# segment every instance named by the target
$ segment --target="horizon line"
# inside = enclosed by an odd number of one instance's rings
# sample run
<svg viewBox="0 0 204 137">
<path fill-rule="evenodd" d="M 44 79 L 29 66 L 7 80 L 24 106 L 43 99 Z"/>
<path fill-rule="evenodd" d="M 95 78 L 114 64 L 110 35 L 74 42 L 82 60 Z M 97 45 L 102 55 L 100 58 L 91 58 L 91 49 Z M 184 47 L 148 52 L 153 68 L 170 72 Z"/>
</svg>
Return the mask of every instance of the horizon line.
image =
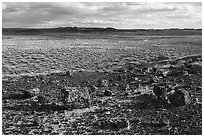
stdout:
<svg viewBox="0 0 204 137">
<path fill-rule="evenodd" d="M 58 26 L 60 27 L 43 27 L 45 28 L 41 27 L 43 28 L 39 27 L 2 27 L 2 29 L 53 29 L 68 28 L 80 28 L 78 29 L 83 28 L 85 29 L 89 28 L 93 28 L 98 29 L 96 28 L 100 29 L 98 28 L 103 29 L 108 29 L 123 30 L 158 30 L 173 29 L 202 29 L 202 27 L 200 28 L 187 28 L 189 27 L 183 28 L 176 27 L 168 28 L 122 28 L 106 27 L 85 27 L 69 26 L 64 27 Z"/>
</svg>

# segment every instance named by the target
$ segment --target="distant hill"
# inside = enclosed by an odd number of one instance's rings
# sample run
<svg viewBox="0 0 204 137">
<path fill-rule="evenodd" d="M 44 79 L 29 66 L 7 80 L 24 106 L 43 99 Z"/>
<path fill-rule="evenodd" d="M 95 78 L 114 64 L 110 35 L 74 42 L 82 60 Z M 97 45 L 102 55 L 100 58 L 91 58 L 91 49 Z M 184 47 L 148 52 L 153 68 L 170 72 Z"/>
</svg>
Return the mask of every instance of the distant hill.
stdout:
<svg viewBox="0 0 204 137">
<path fill-rule="evenodd" d="M 96 28 L 70 27 L 60 27 L 58 28 L 42 28 L 38 29 L 34 28 L 2 28 L 2 34 L 5 35 L 36 35 L 48 33 L 122 33 L 120 32 L 132 33 L 136 35 L 202 35 L 202 29 L 187 29 L 189 28 L 181 29 L 174 28 L 168 29 L 117 29 L 109 27 L 105 28 Z"/>
</svg>

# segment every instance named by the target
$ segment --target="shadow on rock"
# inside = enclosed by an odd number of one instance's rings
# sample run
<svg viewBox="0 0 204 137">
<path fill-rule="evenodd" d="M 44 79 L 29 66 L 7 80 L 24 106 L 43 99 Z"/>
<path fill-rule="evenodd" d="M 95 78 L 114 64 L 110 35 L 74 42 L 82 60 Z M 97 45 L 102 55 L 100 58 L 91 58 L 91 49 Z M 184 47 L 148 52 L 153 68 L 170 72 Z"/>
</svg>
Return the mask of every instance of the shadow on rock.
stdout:
<svg viewBox="0 0 204 137">
<path fill-rule="evenodd" d="M 156 97 L 152 94 L 144 94 L 139 96 L 138 96 L 133 99 L 134 100 L 130 102 L 127 106 L 128 108 L 137 109 L 157 109 L 161 108 L 165 109 L 169 109 L 177 107 L 177 106 L 169 102 L 161 100 L 157 101 L 159 100 L 156 100 Z"/>
</svg>

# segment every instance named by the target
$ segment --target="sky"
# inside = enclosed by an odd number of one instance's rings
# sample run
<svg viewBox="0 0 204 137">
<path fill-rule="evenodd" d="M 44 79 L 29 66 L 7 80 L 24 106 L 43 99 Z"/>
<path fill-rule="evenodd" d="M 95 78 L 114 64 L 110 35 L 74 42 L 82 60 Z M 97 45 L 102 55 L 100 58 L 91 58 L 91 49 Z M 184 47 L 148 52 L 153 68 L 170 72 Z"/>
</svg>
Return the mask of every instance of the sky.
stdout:
<svg viewBox="0 0 204 137">
<path fill-rule="evenodd" d="M 67 27 L 74 27 L 72 26 L 81 27 L 112 27 L 120 29 L 145 29 L 180 28 L 202 28 L 202 2 L 186 3 L 167 2 L 165 3 L 159 2 L 160 3 L 124 2 L 95 2 L 97 3 L 89 2 L 71 2 L 67 3 L 63 2 L 37 2 L 33 3 L 29 2 L 2 2 L 2 28 L 44 28 Z"/>
</svg>

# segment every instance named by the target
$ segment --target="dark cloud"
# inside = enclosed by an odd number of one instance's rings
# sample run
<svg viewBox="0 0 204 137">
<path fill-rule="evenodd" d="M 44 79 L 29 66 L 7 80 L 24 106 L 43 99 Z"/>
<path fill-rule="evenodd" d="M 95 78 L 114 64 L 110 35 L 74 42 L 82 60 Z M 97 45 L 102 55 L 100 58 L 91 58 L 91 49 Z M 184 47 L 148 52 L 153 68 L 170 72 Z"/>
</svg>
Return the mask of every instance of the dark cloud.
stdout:
<svg viewBox="0 0 204 137">
<path fill-rule="evenodd" d="M 14 3 L 8 2 L 10 3 L 3 3 L 2 7 L 3 7 L 2 17 L 3 27 L 54 27 L 65 26 L 100 27 L 132 28 L 146 28 L 150 27 L 159 28 L 168 28 L 174 26 L 175 28 L 175 22 L 179 22 L 181 23 L 176 25 L 180 27 L 192 26 L 197 28 L 202 26 L 202 3 L 140 3 L 136 3 L 114 2 L 107 3 L 101 2 L 93 3 L 89 2 L 85 3 L 81 2 L 67 3 L 39 2 L 41 3 L 29 2 L 28 3 L 22 2 Z"/>
</svg>

